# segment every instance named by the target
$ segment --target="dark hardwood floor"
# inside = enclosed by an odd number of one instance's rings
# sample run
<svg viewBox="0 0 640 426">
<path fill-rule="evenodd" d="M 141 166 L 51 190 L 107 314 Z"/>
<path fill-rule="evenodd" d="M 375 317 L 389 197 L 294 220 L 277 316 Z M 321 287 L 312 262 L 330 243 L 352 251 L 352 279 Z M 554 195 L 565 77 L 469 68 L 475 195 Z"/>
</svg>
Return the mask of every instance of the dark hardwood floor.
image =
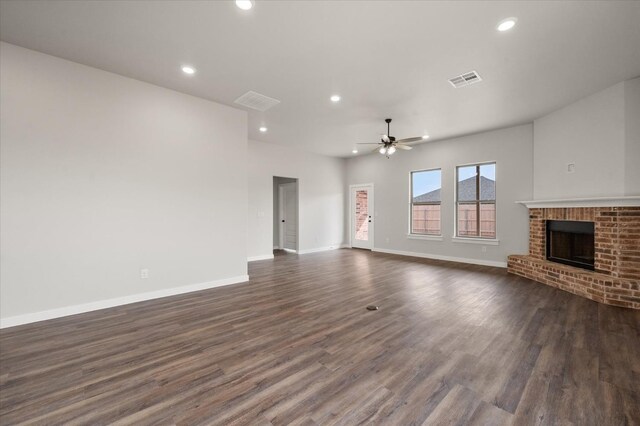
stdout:
<svg viewBox="0 0 640 426">
<path fill-rule="evenodd" d="M 599 304 L 492 268 L 401 257 L 358 250 L 340 250 L 299 256 L 286 255 L 250 264 L 250 282 L 2 330 L 0 334 L 0 424 L 7 424 L 293 424 L 414 424 L 615 425 L 640 424 L 640 312 Z M 379 311 L 366 311 L 367 304 L 379 304 Z"/>
</svg>

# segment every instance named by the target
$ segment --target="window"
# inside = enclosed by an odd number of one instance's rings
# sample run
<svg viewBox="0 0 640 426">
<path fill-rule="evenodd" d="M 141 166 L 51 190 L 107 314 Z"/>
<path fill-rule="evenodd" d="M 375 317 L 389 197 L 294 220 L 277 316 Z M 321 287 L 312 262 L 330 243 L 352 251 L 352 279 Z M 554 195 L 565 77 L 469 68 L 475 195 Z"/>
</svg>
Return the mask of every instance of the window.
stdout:
<svg viewBox="0 0 640 426">
<path fill-rule="evenodd" d="M 433 235 L 441 235 L 441 169 L 434 170 L 416 171 L 411 173 L 411 216 L 410 221 L 411 225 L 410 234 Z"/>
<path fill-rule="evenodd" d="M 457 209 L 457 237 L 496 238 L 496 200 L 495 163 L 490 163 L 457 167 L 457 186 L 456 191 Z"/>
</svg>

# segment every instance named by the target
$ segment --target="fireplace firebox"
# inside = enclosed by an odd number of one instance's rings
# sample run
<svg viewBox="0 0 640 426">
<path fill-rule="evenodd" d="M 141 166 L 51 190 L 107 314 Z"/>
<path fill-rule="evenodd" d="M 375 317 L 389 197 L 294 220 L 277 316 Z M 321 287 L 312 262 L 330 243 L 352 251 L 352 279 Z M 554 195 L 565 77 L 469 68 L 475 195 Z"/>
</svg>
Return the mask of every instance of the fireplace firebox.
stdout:
<svg viewBox="0 0 640 426">
<path fill-rule="evenodd" d="M 516 254 L 508 256 L 508 272 L 515 274 L 603 304 L 640 310 L 640 258 L 638 254 L 640 239 L 640 205 L 638 206 L 593 206 L 577 207 L 569 206 L 547 207 L 528 206 L 529 214 L 529 251 L 528 255 Z"/>
<path fill-rule="evenodd" d="M 594 244 L 594 222 L 551 220 L 546 220 L 546 258 L 551 261 L 590 270 L 594 270 L 595 245 Z"/>
</svg>

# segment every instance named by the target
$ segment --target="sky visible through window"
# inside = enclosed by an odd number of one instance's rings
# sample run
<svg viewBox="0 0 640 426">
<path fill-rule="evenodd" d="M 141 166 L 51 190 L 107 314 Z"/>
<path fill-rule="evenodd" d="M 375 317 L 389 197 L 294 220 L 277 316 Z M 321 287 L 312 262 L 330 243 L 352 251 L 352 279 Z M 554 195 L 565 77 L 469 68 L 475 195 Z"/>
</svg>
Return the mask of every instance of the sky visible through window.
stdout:
<svg viewBox="0 0 640 426">
<path fill-rule="evenodd" d="M 441 170 L 433 170 L 417 172 L 413 172 L 412 176 L 413 180 L 413 198 L 441 188 Z M 476 176 L 476 166 L 470 166 L 466 167 L 458 167 L 458 181 L 460 181 Z M 480 166 L 480 175 L 494 181 L 495 181 L 495 164 L 486 164 Z"/>
<path fill-rule="evenodd" d="M 415 172 L 412 174 L 413 180 L 413 198 L 418 196 L 432 191 L 441 188 L 441 170 L 431 170 L 429 171 Z"/>
<path fill-rule="evenodd" d="M 469 166 L 467 167 L 458 167 L 458 181 L 462 181 L 468 178 L 476 176 L 476 166 Z M 485 177 L 494 181 L 495 181 L 495 164 L 486 164 L 480 166 L 480 172 L 481 176 Z"/>
</svg>

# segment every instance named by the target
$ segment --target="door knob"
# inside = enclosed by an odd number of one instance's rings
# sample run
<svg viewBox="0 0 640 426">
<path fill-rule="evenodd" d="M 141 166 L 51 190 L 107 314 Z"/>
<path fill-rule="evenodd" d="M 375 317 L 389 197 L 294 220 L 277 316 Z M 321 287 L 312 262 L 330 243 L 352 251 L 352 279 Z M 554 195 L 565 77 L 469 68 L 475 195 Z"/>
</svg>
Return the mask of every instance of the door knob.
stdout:
<svg viewBox="0 0 640 426">
<path fill-rule="evenodd" d="M 283 218 L 282 223 L 285 223 L 285 220 Z"/>
</svg>

